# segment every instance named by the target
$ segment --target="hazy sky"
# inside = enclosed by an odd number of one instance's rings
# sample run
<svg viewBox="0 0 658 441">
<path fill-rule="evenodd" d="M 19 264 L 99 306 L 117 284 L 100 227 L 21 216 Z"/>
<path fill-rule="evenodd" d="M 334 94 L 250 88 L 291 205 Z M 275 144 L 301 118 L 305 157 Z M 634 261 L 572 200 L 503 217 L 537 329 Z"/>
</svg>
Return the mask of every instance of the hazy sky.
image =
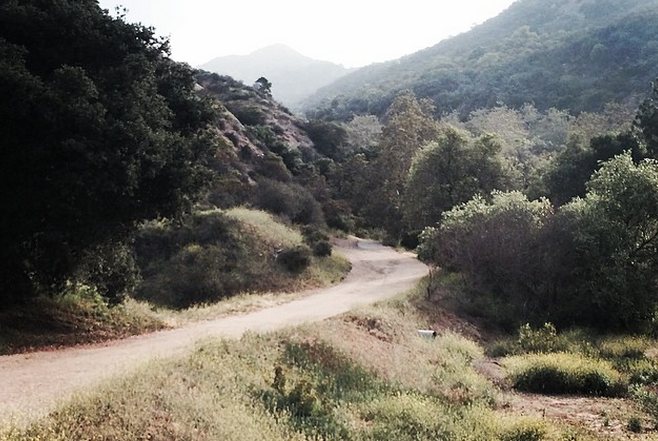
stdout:
<svg viewBox="0 0 658 441">
<path fill-rule="evenodd" d="M 170 35 L 174 60 L 187 62 L 194 66 L 204 63 L 217 56 L 248 53 L 256 49 L 275 43 L 283 43 L 310 57 L 331 61 L 351 67 L 393 59 L 432 45 L 445 38 L 463 32 L 497 14 L 512 4 L 514 0 L 337 0 L 328 1 L 294 0 L 99 0 L 101 6 L 112 11 L 118 4 L 128 8 L 127 20 L 156 27 L 158 35 Z"/>
</svg>

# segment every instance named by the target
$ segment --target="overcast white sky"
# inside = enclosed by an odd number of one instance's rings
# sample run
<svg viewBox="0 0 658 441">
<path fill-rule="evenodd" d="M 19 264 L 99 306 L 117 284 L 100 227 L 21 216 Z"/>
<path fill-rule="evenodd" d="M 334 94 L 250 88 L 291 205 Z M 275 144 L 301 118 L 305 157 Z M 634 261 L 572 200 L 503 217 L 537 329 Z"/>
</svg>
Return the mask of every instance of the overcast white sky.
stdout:
<svg viewBox="0 0 658 441">
<path fill-rule="evenodd" d="M 170 35 L 174 60 L 187 62 L 194 66 L 204 63 L 217 56 L 247 53 L 271 44 L 283 43 L 312 58 L 331 61 L 350 67 L 354 67 L 397 58 L 435 44 L 445 38 L 465 31 L 506 9 L 515 0 L 334 0 L 330 1 L 296 0 L 99 0 L 101 6 L 112 11 L 118 4 L 128 8 L 127 20 L 156 27 L 158 35 Z"/>
</svg>

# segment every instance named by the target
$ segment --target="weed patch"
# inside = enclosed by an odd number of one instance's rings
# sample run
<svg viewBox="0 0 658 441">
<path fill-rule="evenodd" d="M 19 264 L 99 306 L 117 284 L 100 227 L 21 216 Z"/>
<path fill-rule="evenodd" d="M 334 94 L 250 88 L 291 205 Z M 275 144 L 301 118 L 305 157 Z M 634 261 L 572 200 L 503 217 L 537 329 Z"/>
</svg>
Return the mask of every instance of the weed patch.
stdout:
<svg viewBox="0 0 658 441">
<path fill-rule="evenodd" d="M 537 393 L 552 394 L 578 394 L 600 396 L 618 396 L 626 393 L 627 385 L 620 373 L 613 368 L 611 364 L 605 361 L 585 357 L 580 355 L 567 353 L 554 353 L 550 354 L 534 354 L 522 356 L 511 357 L 505 360 L 505 364 L 511 369 L 511 377 L 514 387 L 520 390 Z"/>
</svg>

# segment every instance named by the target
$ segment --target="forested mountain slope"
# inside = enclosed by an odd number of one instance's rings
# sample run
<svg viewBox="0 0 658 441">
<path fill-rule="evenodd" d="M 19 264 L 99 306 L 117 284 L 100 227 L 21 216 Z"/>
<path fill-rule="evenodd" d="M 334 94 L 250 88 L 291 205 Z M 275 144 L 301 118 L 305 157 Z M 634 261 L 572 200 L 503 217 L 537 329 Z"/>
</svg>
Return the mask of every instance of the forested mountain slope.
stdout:
<svg viewBox="0 0 658 441">
<path fill-rule="evenodd" d="M 305 102 L 305 108 L 317 116 L 346 119 L 354 113 L 383 113 L 397 92 L 403 89 L 412 89 L 417 96 L 434 99 L 438 113 L 458 110 L 464 115 L 475 109 L 503 104 L 518 106 L 530 102 L 543 110 L 553 107 L 569 109 L 573 111 L 599 111 L 606 102 L 624 100 L 645 90 L 650 80 L 654 79 L 658 62 L 658 5 L 657 0 L 558 0 L 552 1 L 520 0 L 498 16 L 471 30 L 434 46 L 394 61 L 368 66 L 344 77 L 323 89 Z"/>
</svg>

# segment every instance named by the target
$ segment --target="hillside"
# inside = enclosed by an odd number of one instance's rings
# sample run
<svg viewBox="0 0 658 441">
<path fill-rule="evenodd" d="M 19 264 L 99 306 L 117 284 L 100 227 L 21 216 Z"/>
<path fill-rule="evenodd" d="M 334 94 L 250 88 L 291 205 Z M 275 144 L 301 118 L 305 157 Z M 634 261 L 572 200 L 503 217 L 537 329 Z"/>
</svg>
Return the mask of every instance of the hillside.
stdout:
<svg viewBox="0 0 658 441">
<path fill-rule="evenodd" d="M 600 111 L 606 102 L 623 100 L 644 92 L 649 81 L 655 78 L 658 61 L 658 0 L 561 0 L 550 2 L 535 0 L 520 0 L 498 16 L 461 35 L 445 40 L 434 46 L 394 61 L 368 66 L 346 76 L 321 90 L 305 101 L 304 108 L 317 116 L 346 119 L 353 113 L 368 113 L 383 114 L 397 92 L 404 89 L 412 89 L 418 96 L 434 99 L 440 113 L 457 110 L 464 115 L 478 108 L 505 104 L 517 107 L 530 101 L 542 110 L 554 107 L 580 111 Z"/>
<path fill-rule="evenodd" d="M 329 62 L 316 60 L 305 56 L 285 45 L 277 44 L 257 50 L 247 55 L 234 55 L 215 58 L 204 64 L 199 68 L 212 72 L 233 77 L 249 85 L 254 83 L 259 77 L 264 76 L 273 83 L 272 91 L 274 98 L 289 106 L 293 107 L 320 88 L 329 84 L 350 71 L 342 66 Z"/>
</svg>

